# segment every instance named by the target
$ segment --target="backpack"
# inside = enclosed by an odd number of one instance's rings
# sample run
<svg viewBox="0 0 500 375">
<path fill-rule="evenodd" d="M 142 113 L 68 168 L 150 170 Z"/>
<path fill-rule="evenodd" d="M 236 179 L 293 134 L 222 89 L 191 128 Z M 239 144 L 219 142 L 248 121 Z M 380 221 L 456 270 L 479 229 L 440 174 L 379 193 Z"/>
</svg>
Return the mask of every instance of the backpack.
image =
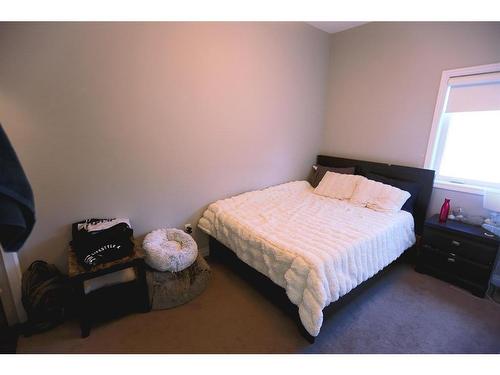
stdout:
<svg viewBox="0 0 500 375">
<path fill-rule="evenodd" d="M 66 307 L 68 295 L 68 288 L 67 277 L 60 272 L 55 265 L 47 263 L 43 261 L 34 261 L 23 274 L 22 279 L 22 302 L 28 317 L 28 329 L 31 333 L 42 332 L 54 327 L 64 321 Z"/>
</svg>

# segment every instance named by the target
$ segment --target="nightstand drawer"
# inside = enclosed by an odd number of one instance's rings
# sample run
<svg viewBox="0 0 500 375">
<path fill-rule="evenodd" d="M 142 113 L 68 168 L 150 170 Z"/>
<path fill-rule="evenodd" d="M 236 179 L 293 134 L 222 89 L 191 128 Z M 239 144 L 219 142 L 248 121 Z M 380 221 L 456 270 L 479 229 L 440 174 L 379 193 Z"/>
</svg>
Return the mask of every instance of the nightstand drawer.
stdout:
<svg viewBox="0 0 500 375">
<path fill-rule="evenodd" d="M 431 228 L 425 228 L 424 235 L 424 244 L 429 245 L 440 250 L 445 253 L 454 254 L 470 261 L 487 266 L 491 266 L 495 260 L 497 249 L 487 245 L 479 241 L 474 241 L 455 234 L 450 232 L 438 231 Z"/>
<path fill-rule="evenodd" d="M 469 281 L 481 284 L 488 282 L 490 275 L 490 268 L 480 264 L 472 262 L 454 253 L 443 252 L 428 245 L 424 245 L 420 254 L 421 258 L 420 261 L 426 265 L 450 276 Z"/>
</svg>

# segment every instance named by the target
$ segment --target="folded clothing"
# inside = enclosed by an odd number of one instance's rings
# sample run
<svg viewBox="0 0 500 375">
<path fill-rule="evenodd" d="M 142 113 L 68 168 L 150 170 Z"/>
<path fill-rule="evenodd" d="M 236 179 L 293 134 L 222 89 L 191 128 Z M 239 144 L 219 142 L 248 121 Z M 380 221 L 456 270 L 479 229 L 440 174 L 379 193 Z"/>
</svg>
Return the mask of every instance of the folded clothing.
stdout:
<svg viewBox="0 0 500 375">
<path fill-rule="evenodd" d="M 72 232 L 73 238 L 71 245 L 79 261 L 84 267 L 89 268 L 104 263 L 120 259 L 129 255 L 132 251 L 134 247 L 133 239 L 133 232 L 128 219 L 116 219 L 89 219 L 72 224 Z"/>
<path fill-rule="evenodd" d="M 89 232 L 95 231 L 99 231 L 103 230 L 108 229 L 120 223 L 124 223 L 131 227 L 130 222 L 128 218 L 118 218 L 114 219 L 102 219 L 98 220 L 94 219 L 90 219 L 78 224 L 78 231 L 83 229 Z"/>
</svg>

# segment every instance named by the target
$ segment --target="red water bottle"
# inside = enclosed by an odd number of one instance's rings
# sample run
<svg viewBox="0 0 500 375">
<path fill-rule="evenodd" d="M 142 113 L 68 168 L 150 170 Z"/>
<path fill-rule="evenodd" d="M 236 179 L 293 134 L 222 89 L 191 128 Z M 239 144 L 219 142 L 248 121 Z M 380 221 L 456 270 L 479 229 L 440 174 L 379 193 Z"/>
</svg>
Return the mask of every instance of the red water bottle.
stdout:
<svg viewBox="0 0 500 375">
<path fill-rule="evenodd" d="M 439 222 L 441 223 L 445 223 L 447 220 L 449 214 L 450 206 L 450 199 L 445 199 L 445 200 L 441 208 L 440 214 L 439 217 Z"/>
</svg>

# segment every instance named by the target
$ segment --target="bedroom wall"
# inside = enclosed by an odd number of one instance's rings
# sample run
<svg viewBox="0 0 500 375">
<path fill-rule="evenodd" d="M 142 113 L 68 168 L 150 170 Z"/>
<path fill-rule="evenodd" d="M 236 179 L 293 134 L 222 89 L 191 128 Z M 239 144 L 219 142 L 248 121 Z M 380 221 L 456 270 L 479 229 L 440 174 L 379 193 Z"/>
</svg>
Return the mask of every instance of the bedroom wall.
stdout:
<svg viewBox="0 0 500 375">
<path fill-rule="evenodd" d="M 82 218 L 105 216 L 130 216 L 137 236 L 162 226 L 182 227 L 187 222 L 195 224 L 209 203 L 238 193 L 292 180 L 305 178 L 320 146 L 324 126 L 329 54 L 329 34 L 302 23 L 0 23 L 0 120 L 16 149 L 34 189 L 38 220 L 32 235 L 20 253 L 21 266 L 25 269 L 34 259 L 44 259 L 66 269 L 66 247 L 70 237 L 70 223 Z M 206 245 L 206 237 L 195 232 L 200 246 Z"/>
<path fill-rule="evenodd" d="M 432 22 L 422 23 L 367 23 L 366 25 L 331 35 L 331 52 L 327 120 L 321 151 L 326 154 L 419 167 L 423 167 L 442 70 L 500 62 L 500 22 L 482 23 L 471 22 L 459 23 Z M 472 214 L 488 214 L 482 207 L 482 196 L 439 189 L 434 189 L 428 214 L 438 213 L 445 197 L 451 198 L 452 205 L 459 205 Z"/>
</svg>

